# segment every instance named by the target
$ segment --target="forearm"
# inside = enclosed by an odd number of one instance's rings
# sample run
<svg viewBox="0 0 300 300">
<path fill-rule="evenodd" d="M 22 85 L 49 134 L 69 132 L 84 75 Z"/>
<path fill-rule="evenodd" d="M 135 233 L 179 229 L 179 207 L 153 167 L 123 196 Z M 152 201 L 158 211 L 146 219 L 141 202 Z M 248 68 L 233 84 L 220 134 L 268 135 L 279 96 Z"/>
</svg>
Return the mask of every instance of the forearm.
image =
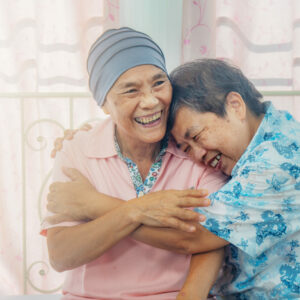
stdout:
<svg viewBox="0 0 300 300">
<path fill-rule="evenodd" d="M 185 254 L 201 253 L 211 251 L 222 247 L 227 244 L 227 242 L 219 238 L 211 233 L 199 224 L 195 224 L 197 231 L 190 233 L 168 228 L 155 227 L 151 227 L 143 225 L 139 226 L 131 235 L 135 240 L 145 243 L 154 247 Z M 89 209 L 91 217 L 98 217 L 109 211 L 126 203 L 126 201 L 99 193 L 94 195 L 93 205 Z"/>
<path fill-rule="evenodd" d="M 224 248 L 219 249 L 205 253 L 199 254 L 195 254 L 192 256 L 189 273 L 184 285 L 179 294 L 177 299 L 197 299 L 201 300 L 207 299 L 209 292 L 218 276 L 221 267 L 223 262 L 224 254 Z"/>
<path fill-rule="evenodd" d="M 125 206 L 113 210 L 103 216 L 92 221 L 71 227 L 61 227 L 49 229 L 47 238 L 50 261 L 53 267 L 58 271 L 63 271 L 75 268 L 91 261 L 97 258 L 123 238 L 128 235 L 139 226 L 139 223 L 134 221 L 135 219 L 130 210 Z"/>
<path fill-rule="evenodd" d="M 140 226 L 130 235 L 135 239 L 158 248 L 185 254 L 203 253 L 221 248 L 228 244 L 228 242 L 224 240 L 213 234 L 198 223 L 194 223 L 197 229 L 195 232 L 185 232 L 167 228 L 155 228 L 144 226 Z"/>
<path fill-rule="evenodd" d="M 181 253 L 187 253 L 187 249 L 185 249 L 185 244 L 182 240 L 186 240 L 186 233 L 181 231 L 168 228 L 154 227 L 144 225 L 140 225 L 135 231 L 131 233 L 131 237 L 138 241 L 145 243 L 154 247 L 176 252 Z M 90 197 L 89 203 L 94 203 L 88 209 L 89 218 L 93 219 L 98 218 L 102 216 L 109 211 L 127 203 L 125 201 L 117 198 L 111 197 L 101 193 L 93 194 L 93 201 Z"/>
</svg>

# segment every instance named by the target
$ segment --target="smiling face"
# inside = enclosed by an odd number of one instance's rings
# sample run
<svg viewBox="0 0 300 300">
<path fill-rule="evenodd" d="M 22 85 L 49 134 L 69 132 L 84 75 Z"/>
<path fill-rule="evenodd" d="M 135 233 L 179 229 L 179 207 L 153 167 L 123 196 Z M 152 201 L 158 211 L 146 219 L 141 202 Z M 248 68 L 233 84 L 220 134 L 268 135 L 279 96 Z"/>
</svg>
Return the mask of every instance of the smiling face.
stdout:
<svg viewBox="0 0 300 300">
<path fill-rule="evenodd" d="M 222 117 L 210 112 L 201 113 L 184 106 L 177 111 L 175 122 L 171 132 L 177 143 L 178 147 L 189 155 L 194 161 L 202 163 L 221 171 L 227 175 L 231 175 L 232 169 L 243 153 L 246 149 L 258 127 L 260 122 L 256 118 L 247 117 L 246 107 L 243 101 L 239 95 L 235 93 L 229 93 L 226 106 L 226 116 Z"/>
<path fill-rule="evenodd" d="M 115 123 L 118 136 L 122 142 L 127 144 L 131 142 L 153 143 L 159 142 L 165 136 L 168 111 L 172 96 L 172 88 L 166 73 L 160 69 L 152 65 L 142 65 L 130 69 L 123 73 L 118 79 L 108 93 L 103 108 L 104 111 L 109 114 Z"/>
</svg>

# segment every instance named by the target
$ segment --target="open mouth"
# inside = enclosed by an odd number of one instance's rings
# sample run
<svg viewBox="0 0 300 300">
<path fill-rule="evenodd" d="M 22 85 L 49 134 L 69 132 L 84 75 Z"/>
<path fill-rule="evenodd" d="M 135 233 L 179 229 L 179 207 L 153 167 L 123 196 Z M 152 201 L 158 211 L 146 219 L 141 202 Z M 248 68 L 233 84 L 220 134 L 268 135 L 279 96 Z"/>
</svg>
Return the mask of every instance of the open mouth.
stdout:
<svg viewBox="0 0 300 300">
<path fill-rule="evenodd" d="M 152 124 L 156 122 L 160 119 L 162 115 L 162 111 L 160 111 L 158 112 L 147 116 L 141 117 L 136 117 L 135 120 L 137 123 L 144 125 L 148 125 Z"/>
<path fill-rule="evenodd" d="M 218 165 L 220 161 L 221 157 L 221 153 L 220 153 L 216 155 L 209 163 L 210 166 L 214 168 L 216 168 Z"/>
</svg>

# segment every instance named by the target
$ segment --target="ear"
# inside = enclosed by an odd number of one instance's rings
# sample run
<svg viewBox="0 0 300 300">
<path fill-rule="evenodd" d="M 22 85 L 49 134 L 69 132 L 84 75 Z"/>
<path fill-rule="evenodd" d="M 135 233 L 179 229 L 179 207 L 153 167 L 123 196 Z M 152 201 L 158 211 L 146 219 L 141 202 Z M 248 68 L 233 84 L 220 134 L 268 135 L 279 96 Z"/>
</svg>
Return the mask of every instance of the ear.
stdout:
<svg viewBox="0 0 300 300">
<path fill-rule="evenodd" d="M 109 111 L 108 107 L 107 106 L 107 102 L 105 99 L 104 105 L 102 107 L 103 112 L 108 115 L 110 114 Z"/>
<path fill-rule="evenodd" d="M 227 113 L 231 112 L 235 114 L 240 120 L 245 120 L 246 118 L 246 114 L 247 108 L 245 103 L 242 97 L 239 93 L 235 92 L 229 92 L 226 98 L 226 109 Z"/>
</svg>

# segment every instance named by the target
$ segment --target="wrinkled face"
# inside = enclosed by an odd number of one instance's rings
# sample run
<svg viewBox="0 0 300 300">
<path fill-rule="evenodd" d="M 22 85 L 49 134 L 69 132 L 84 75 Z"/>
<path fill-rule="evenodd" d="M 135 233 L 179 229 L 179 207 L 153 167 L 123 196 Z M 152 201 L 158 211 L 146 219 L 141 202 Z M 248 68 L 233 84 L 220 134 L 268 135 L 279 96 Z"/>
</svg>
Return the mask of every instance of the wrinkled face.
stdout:
<svg viewBox="0 0 300 300">
<path fill-rule="evenodd" d="M 236 102 L 226 106 L 227 115 L 224 118 L 210 112 L 202 113 L 183 107 L 178 110 L 174 126 L 171 132 L 181 150 L 185 152 L 196 162 L 202 163 L 215 169 L 220 170 L 227 175 L 230 175 L 234 166 L 246 149 L 251 139 L 244 113 Z"/>
<path fill-rule="evenodd" d="M 171 102 L 172 94 L 172 88 L 169 80 L 165 72 L 158 68 L 152 65 L 141 65 L 128 70 L 121 75 L 110 90 L 107 95 L 103 110 L 110 115 L 116 125 L 118 134 L 122 139 L 140 141 L 146 143 L 154 143 L 159 141 L 165 136 L 169 106 Z"/>
</svg>

